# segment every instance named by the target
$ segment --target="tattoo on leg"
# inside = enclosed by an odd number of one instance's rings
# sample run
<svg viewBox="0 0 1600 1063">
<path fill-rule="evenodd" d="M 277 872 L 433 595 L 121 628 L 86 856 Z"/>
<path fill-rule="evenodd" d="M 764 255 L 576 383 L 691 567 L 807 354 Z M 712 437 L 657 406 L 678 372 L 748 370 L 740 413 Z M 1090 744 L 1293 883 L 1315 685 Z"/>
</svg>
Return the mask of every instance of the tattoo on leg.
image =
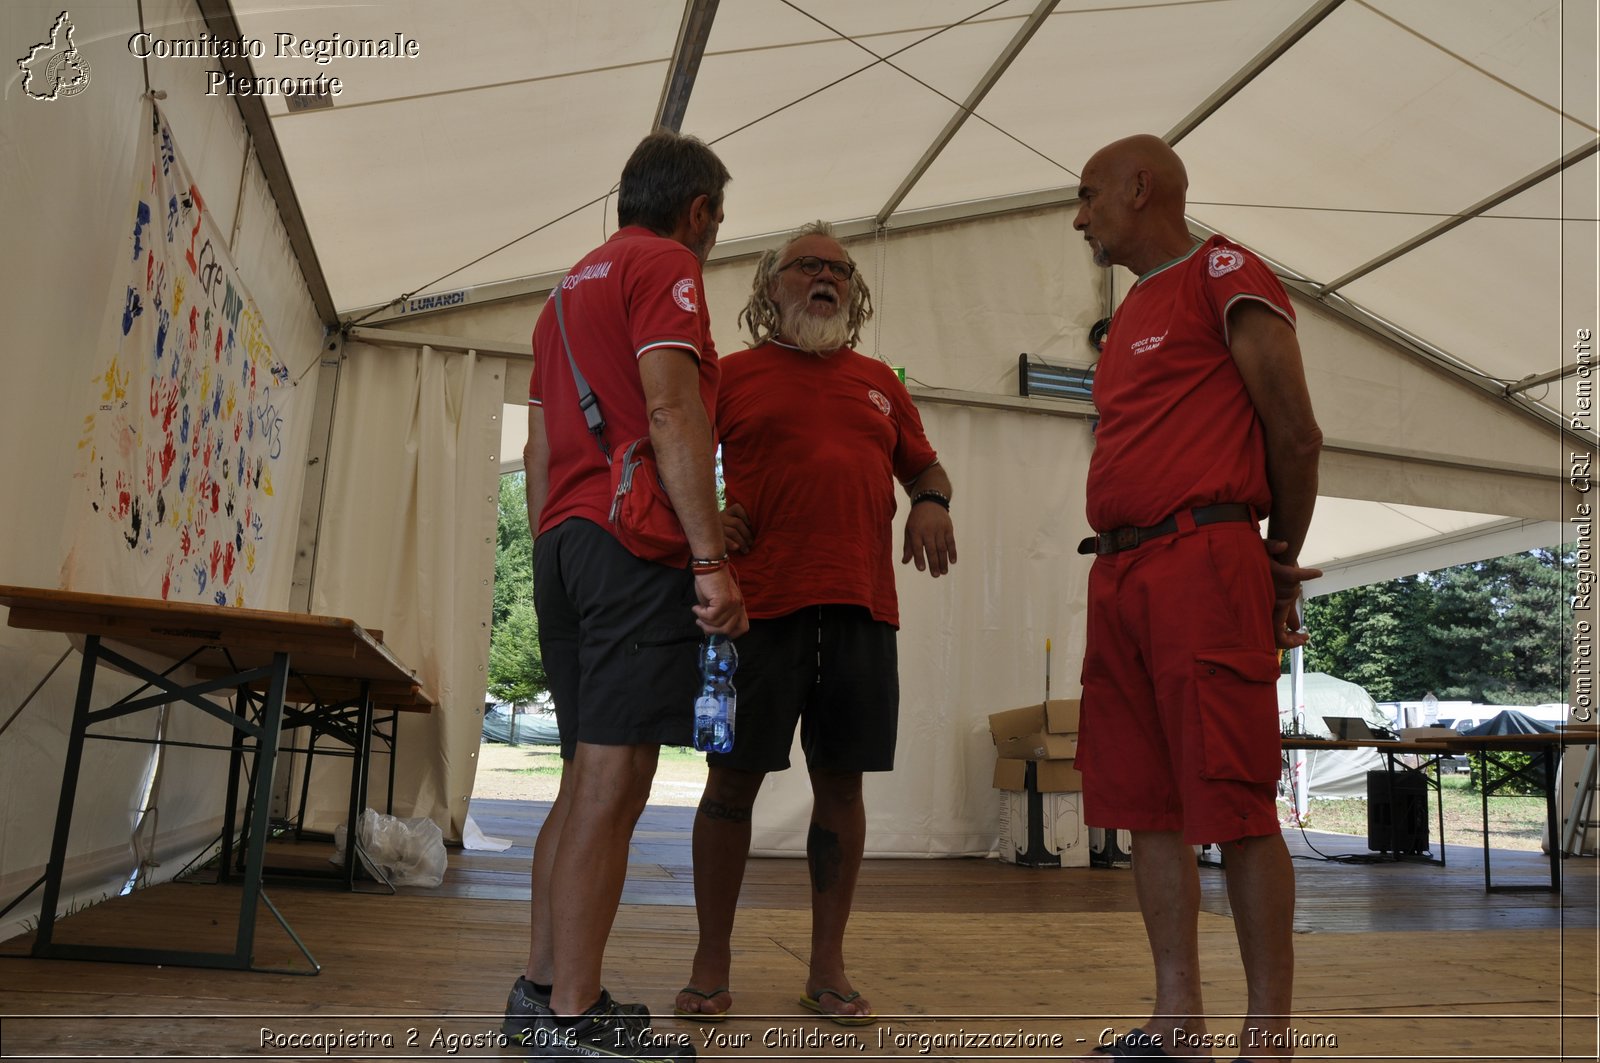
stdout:
<svg viewBox="0 0 1600 1063">
<path fill-rule="evenodd" d="M 843 858 L 838 835 L 834 832 L 826 829 L 813 822 L 810 826 L 807 841 L 807 853 L 813 889 L 819 893 L 825 893 L 839 881 Z"/>
<path fill-rule="evenodd" d="M 753 806 L 743 805 L 731 805 L 704 797 L 699 806 L 699 813 L 709 819 L 731 822 L 748 822 L 751 818 Z"/>
</svg>

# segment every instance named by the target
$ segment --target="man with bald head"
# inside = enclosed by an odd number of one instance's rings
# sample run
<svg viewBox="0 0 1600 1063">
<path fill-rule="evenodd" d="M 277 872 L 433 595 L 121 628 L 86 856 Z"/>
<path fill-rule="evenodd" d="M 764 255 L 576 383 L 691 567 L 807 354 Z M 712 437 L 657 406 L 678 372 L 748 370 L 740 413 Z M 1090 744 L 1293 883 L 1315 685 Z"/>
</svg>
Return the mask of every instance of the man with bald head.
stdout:
<svg viewBox="0 0 1600 1063">
<path fill-rule="evenodd" d="M 1274 806 L 1280 761 L 1276 689 L 1278 650 L 1305 643 L 1295 611 L 1301 581 L 1321 574 L 1297 563 L 1315 502 L 1321 436 L 1311 407 L 1290 303 L 1280 283 L 1257 257 L 1219 235 L 1197 245 L 1184 220 L 1187 173 L 1170 146 L 1152 135 L 1119 140 L 1094 154 L 1084 168 L 1075 223 L 1100 266 L 1123 265 L 1139 277 L 1112 318 L 1093 393 L 1100 417 L 1086 488 L 1087 519 L 1095 532 L 1079 549 L 1097 555 L 1091 574 L 1079 753 L 1088 823 L 1132 831 L 1134 880 L 1157 976 L 1153 1017 L 1126 1034 L 1110 1030 L 1088 1059 L 1221 1057 L 1254 1060 L 1291 1055 L 1293 872 Z M 1207 1031 L 1199 970 L 1197 844 L 1219 844 L 1248 988 L 1247 1014 L 1241 1031 Z"/>
<path fill-rule="evenodd" d="M 852 350 L 872 309 L 864 278 L 825 222 L 806 224 L 760 258 L 742 319 L 756 346 L 724 358 L 717 410 L 726 485 L 725 530 L 751 623 L 738 643 L 740 703 L 732 752 L 709 755 L 710 772 L 693 831 L 694 881 L 700 935 L 690 979 L 675 1003 L 676 1014 L 711 1022 L 730 1010 L 731 933 L 750 841 L 752 807 L 767 772 L 786 770 L 797 724 L 814 797 L 807 848 L 813 922 L 808 974 L 798 1003 L 843 1026 L 870 1023 L 874 1012 L 845 972 L 844 937 L 864 848 L 863 772 L 893 769 L 898 713 L 897 614 L 892 528 L 897 480 L 910 501 L 900 559 L 938 578 L 956 561 L 949 479 L 927 439 L 911 397 L 890 366 Z"/>
</svg>

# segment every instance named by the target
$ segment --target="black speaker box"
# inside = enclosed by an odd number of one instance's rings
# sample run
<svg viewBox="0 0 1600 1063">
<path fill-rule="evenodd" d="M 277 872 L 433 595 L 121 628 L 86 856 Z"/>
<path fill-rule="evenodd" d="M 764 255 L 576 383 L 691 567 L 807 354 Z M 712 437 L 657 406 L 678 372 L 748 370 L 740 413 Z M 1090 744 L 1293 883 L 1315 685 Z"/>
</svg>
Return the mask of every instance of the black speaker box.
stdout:
<svg viewBox="0 0 1600 1063">
<path fill-rule="evenodd" d="M 1429 840 L 1426 778 L 1420 772 L 1375 770 L 1367 772 L 1368 810 L 1368 845 L 1370 850 L 1407 854 L 1418 854 L 1429 852 Z"/>
</svg>

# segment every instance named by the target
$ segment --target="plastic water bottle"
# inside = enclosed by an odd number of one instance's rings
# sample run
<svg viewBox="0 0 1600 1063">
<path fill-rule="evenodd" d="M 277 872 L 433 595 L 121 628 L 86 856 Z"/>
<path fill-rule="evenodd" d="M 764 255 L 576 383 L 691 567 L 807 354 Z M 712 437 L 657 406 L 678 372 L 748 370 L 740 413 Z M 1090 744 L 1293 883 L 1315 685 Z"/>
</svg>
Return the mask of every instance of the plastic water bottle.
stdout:
<svg viewBox="0 0 1600 1063">
<path fill-rule="evenodd" d="M 706 637 L 700 647 L 701 689 L 694 706 L 694 745 L 697 750 L 718 753 L 729 753 L 733 747 L 737 696 L 733 679 L 739 661 L 734 643 L 724 635 L 714 634 Z"/>
</svg>

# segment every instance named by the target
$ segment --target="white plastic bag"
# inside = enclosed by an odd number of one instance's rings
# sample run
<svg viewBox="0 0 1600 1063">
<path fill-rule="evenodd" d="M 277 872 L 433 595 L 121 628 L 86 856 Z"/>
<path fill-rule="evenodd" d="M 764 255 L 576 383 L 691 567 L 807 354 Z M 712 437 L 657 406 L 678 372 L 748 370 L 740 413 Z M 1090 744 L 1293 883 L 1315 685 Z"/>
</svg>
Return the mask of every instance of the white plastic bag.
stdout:
<svg viewBox="0 0 1600 1063">
<path fill-rule="evenodd" d="M 441 884 L 447 861 L 441 828 L 426 817 L 402 819 L 367 808 L 361 815 L 358 854 L 370 870 L 381 869 L 383 875 L 395 886 L 437 887 Z M 331 863 L 344 862 L 345 826 L 341 824 L 335 831 L 336 851 Z"/>
</svg>

